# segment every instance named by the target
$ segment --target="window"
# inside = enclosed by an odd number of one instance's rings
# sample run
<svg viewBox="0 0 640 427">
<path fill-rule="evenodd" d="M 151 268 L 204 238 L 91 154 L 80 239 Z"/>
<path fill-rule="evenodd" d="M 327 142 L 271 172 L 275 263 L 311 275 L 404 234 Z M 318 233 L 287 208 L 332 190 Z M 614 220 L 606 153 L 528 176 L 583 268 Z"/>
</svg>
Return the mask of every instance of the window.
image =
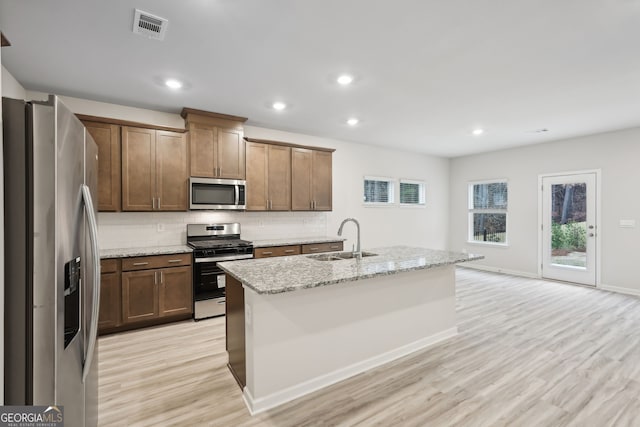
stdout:
<svg viewBox="0 0 640 427">
<path fill-rule="evenodd" d="M 395 203 L 394 194 L 395 180 L 388 178 L 384 178 L 365 176 L 364 179 L 364 204 L 381 205 L 389 205 Z"/>
<path fill-rule="evenodd" d="M 503 245 L 507 243 L 507 226 L 508 187 L 506 181 L 502 180 L 474 183 L 469 183 L 469 241 Z"/>
<path fill-rule="evenodd" d="M 399 199 L 401 205 L 424 206 L 425 204 L 425 186 L 424 182 L 420 181 L 416 181 L 401 179 L 400 182 L 400 195 Z"/>
</svg>

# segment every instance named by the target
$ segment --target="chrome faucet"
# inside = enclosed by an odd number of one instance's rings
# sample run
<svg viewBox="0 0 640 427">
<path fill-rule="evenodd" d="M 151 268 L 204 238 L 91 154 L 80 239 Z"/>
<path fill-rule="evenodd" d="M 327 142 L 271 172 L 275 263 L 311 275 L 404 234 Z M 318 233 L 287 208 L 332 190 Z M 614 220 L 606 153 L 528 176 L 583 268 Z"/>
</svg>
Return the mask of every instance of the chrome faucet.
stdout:
<svg viewBox="0 0 640 427">
<path fill-rule="evenodd" d="M 348 221 L 354 222 L 357 228 L 357 245 L 356 249 L 353 253 L 354 257 L 358 258 L 359 260 L 361 257 L 361 253 L 360 226 L 358 221 L 354 218 L 345 218 L 347 219 L 343 220 L 339 228 L 338 232 L 338 236 L 342 236 L 343 227 Z"/>
</svg>

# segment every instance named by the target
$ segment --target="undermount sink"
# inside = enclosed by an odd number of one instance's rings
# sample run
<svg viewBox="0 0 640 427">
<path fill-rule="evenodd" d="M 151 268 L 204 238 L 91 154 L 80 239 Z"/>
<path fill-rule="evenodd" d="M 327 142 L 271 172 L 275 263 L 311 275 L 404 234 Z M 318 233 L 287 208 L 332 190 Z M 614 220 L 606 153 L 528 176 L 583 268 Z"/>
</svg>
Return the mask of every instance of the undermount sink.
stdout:
<svg viewBox="0 0 640 427">
<path fill-rule="evenodd" d="M 353 252 L 340 252 L 338 253 L 332 253 L 313 255 L 308 256 L 308 258 L 320 261 L 336 261 L 356 258 Z M 361 257 L 377 256 L 377 254 L 368 252 L 362 252 Z"/>
</svg>

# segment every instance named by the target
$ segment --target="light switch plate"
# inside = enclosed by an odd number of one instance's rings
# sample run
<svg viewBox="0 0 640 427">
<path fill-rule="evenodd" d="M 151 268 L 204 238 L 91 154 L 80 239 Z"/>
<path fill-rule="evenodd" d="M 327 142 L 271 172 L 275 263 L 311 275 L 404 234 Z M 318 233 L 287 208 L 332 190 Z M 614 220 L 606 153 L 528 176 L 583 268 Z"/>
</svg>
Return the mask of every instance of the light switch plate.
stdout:
<svg viewBox="0 0 640 427">
<path fill-rule="evenodd" d="M 634 220 L 628 219 L 630 220 L 625 220 L 621 219 L 620 221 L 619 219 L 619 227 L 624 228 L 635 228 L 636 224 L 636 221 Z"/>
</svg>

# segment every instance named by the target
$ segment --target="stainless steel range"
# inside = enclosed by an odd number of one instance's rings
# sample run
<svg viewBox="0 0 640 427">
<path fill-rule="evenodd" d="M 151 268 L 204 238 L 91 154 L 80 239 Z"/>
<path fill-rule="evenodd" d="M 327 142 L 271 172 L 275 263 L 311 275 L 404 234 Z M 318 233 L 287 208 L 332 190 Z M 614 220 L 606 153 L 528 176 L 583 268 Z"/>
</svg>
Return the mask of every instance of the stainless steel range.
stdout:
<svg viewBox="0 0 640 427">
<path fill-rule="evenodd" d="M 193 253 L 194 259 L 193 284 L 194 306 L 194 318 L 198 320 L 225 314 L 225 276 L 223 271 L 217 266 L 217 262 L 247 259 L 253 258 L 253 246 L 251 242 L 240 239 L 240 223 L 223 223 L 221 224 L 187 224 L 187 244 L 194 249 Z"/>
</svg>

